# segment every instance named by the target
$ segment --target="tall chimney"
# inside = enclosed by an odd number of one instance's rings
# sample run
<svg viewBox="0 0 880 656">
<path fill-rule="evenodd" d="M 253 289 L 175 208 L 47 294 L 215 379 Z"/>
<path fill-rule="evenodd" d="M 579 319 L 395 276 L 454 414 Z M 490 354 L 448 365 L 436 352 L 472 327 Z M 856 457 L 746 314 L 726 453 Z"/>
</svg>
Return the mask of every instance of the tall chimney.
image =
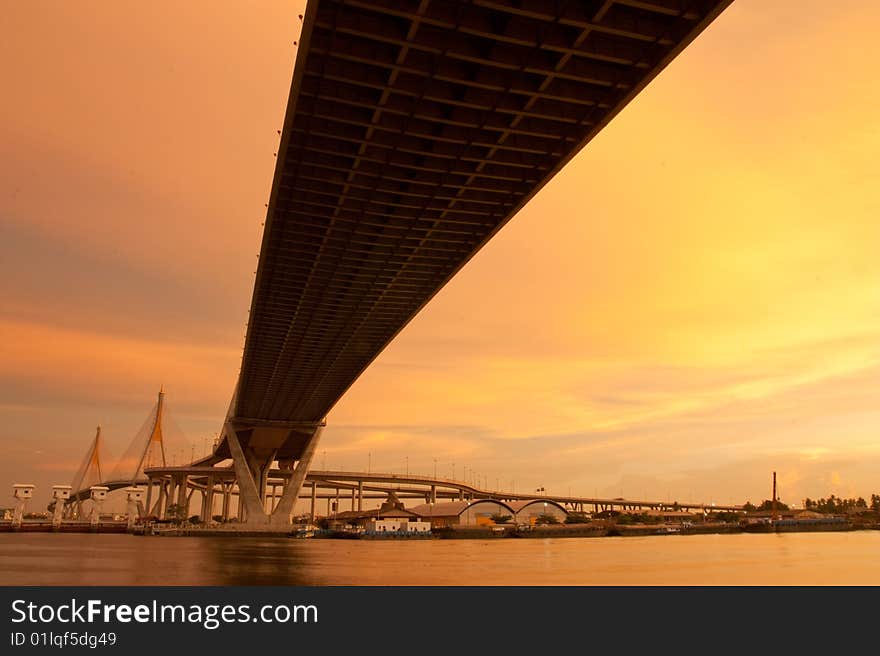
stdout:
<svg viewBox="0 0 880 656">
<path fill-rule="evenodd" d="M 774 470 L 773 475 L 773 481 L 772 504 L 772 515 L 771 519 L 776 520 L 777 518 L 777 492 L 776 477 L 776 473 Z"/>
</svg>

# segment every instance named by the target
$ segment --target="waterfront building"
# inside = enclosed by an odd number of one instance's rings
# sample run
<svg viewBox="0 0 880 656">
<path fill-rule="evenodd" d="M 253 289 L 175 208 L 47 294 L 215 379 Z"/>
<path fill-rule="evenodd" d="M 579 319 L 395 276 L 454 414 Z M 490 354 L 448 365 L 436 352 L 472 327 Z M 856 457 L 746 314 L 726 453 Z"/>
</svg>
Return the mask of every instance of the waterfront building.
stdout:
<svg viewBox="0 0 880 656">
<path fill-rule="evenodd" d="M 507 503 L 493 500 L 484 499 L 471 501 L 458 501 L 434 504 L 424 504 L 415 507 L 410 510 L 428 520 L 433 528 L 442 528 L 454 526 L 490 526 L 495 524 L 495 518 L 507 516 L 511 522 L 516 513 Z"/>
<path fill-rule="evenodd" d="M 394 491 L 390 491 L 386 499 L 378 509 L 340 512 L 328 518 L 328 525 L 332 528 L 341 529 L 347 526 L 360 527 L 369 531 L 382 532 L 413 531 L 417 529 L 421 519 L 419 514 L 406 508 L 396 495 Z M 428 531 L 431 525 L 428 523 Z"/>
</svg>

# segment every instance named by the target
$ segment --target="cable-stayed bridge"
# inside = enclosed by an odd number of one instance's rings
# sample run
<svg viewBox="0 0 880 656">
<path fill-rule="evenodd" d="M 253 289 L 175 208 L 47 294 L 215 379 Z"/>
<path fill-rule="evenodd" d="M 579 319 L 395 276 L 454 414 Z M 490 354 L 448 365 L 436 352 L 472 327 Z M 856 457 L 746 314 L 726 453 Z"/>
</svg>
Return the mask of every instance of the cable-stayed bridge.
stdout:
<svg viewBox="0 0 880 656">
<path fill-rule="evenodd" d="M 157 400 L 143 425 L 112 469 L 108 469 L 100 427 L 89 444 L 82 464 L 75 474 L 66 501 L 67 517 L 71 519 L 95 519 L 95 507 L 89 507 L 84 512 L 84 502 L 95 499 L 95 489 L 108 493 L 122 489 L 129 491 L 146 487 L 136 499 L 140 516 L 164 519 L 173 515 L 187 517 L 197 515 L 206 523 L 217 517 L 224 522 L 233 519 L 244 523 L 247 510 L 242 498 L 236 467 L 227 460 L 212 464 L 217 452 L 188 464 L 176 465 L 167 461 L 165 440 L 170 432 L 164 424 L 169 418 L 164 391 L 160 391 Z M 553 495 L 541 490 L 534 493 L 485 488 L 468 482 L 423 474 L 310 470 L 297 498 L 309 503 L 307 513 L 312 520 L 318 512 L 318 501 L 326 501 L 327 516 L 347 506 L 352 510 L 363 510 L 365 501 L 385 500 L 391 492 L 399 499 L 412 499 L 431 504 L 444 500 L 472 500 L 490 499 L 502 501 L 544 500 L 556 502 L 574 511 L 597 512 L 603 510 L 666 509 L 697 510 L 705 508 L 707 504 L 666 501 Z M 266 474 L 267 493 L 264 499 L 264 512 L 268 515 L 276 509 L 295 472 L 288 468 L 272 467 Z M 742 507 L 711 504 L 712 509 L 739 511 Z"/>
</svg>

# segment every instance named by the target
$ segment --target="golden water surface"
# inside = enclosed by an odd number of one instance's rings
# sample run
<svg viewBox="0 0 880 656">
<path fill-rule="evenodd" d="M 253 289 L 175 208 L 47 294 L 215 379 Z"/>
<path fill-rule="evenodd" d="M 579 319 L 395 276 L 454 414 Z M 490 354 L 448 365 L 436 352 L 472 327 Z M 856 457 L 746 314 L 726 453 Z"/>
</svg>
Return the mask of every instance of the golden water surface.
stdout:
<svg viewBox="0 0 880 656">
<path fill-rule="evenodd" d="M 260 538 L 155 537 L 79 534 L 0 534 L 0 581 L 4 585 L 404 585 L 520 585 L 623 585 L 880 585 L 880 530 L 835 533 L 688 535 L 632 537 L 464 540 L 359 540 Z"/>
</svg>

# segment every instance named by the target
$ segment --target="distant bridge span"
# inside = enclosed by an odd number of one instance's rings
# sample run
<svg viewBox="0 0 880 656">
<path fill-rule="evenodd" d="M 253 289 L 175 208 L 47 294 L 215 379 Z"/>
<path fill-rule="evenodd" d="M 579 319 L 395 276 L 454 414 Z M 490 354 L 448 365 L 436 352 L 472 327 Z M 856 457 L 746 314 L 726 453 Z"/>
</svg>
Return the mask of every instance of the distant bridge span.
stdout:
<svg viewBox="0 0 880 656">
<path fill-rule="evenodd" d="M 731 0 L 590 0 L 552 3 L 539 0 L 310 0 L 305 13 L 265 223 L 240 374 L 219 445 L 209 464 L 232 457 L 250 521 L 277 521 L 263 511 L 268 470 L 273 461 L 296 471 L 278 511 L 278 521 L 288 521 L 328 412 L 379 353 L 480 248 L 729 4 Z"/>
<path fill-rule="evenodd" d="M 392 491 L 399 499 L 418 499 L 425 502 L 456 499 L 465 500 L 493 499 L 506 501 L 527 500 L 553 501 L 574 510 L 597 512 L 604 510 L 637 511 L 646 509 L 723 512 L 743 512 L 743 506 L 733 505 L 639 499 L 588 497 L 542 493 L 519 493 L 512 491 L 484 489 L 463 481 L 414 474 L 321 470 L 311 470 L 306 477 L 307 489 L 300 489 L 298 499 L 311 499 L 311 516 L 316 516 L 315 500 L 320 499 L 330 501 L 335 499 L 340 505 L 350 500 L 352 510 L 362 510 L 364 500 L 384 500 Z M 216 467 L 200 465 L 148 467 L 142 479 L 109 480 L 101 483 L 112 491 L 135 485 L 147 485 L 150 493 L 146 501 L 145 513 L 163 517 L 173 503 L 182 506 L 188 517 L 192 508 L 191 497 L 197 491 L 201 494 L 200 514 L 205 522 L 214 516 L 212 497 L 223 497 L 223 515 L 230 516 L 230 497 L 238 497 L 237 476 L 234 467 Z M 264 500 L 267 512 L 271 512 L 278 497 L 277 490 L 286 488 L 294 472 L 290 470 L 272 469 L 266 478 L 270 493 Z M 90 489 L 83 489 L 72 493 L 69 503 L 76 503 L 89 499 Z M 152 498 L 154 488 L 159 494 Z"/>
</svg>

